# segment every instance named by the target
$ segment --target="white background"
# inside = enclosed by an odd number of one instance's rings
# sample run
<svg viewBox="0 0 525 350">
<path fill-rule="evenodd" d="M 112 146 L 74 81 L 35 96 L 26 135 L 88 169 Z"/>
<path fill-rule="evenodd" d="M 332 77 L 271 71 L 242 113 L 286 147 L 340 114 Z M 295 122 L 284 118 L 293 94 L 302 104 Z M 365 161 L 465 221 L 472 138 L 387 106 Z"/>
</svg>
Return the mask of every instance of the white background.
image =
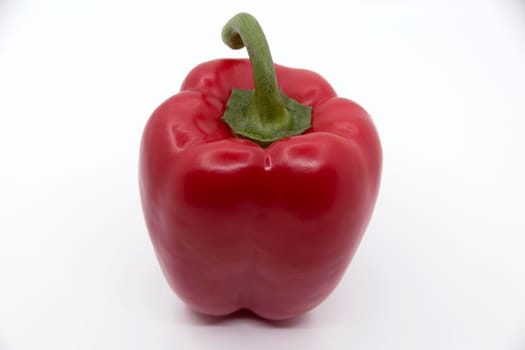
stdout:
<svg viewBox="0 0 525 350">
<path fill-rule="evenodd" d="M 221 1 L 29 1 L 0 1 L 0 349 L 426 349 L 525 350 L 525 122 L 525 1 L 411 1 L 313 2 Z M 192 314 L 171 292 L 160 271 L 143 222 L 137 183 L 137 157 L 142 128 L 153 109 L 167 97 L 176 93 L 186 73 L 199 62 L 221 57 L 246 57 L 246 51 L 233 52 L 220 42 L 221 26 L 238 11 L 249 11 L 259 19 L 268 37 L 276 63 L 315 70 L 329 80 L 340 95 L 356 100 L 370 112 L 380 133 L 384 151 L 384 168 L 381 192 L 373 218 L 359 250 L 339 287 L 322 305 L 298 320 L 273 324 L 245 315 L 217 320 Z"/>
</svg>

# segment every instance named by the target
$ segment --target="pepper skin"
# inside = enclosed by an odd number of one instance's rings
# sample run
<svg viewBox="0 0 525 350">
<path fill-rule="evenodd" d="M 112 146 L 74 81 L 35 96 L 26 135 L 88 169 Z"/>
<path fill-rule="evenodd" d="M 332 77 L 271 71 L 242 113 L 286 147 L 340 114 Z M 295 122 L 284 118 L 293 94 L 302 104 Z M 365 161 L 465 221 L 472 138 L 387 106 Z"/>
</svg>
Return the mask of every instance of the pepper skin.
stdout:
<svg viewBox="0 0 525 350">
<path fill-rule="evenodd" d="M 341 278 L 359 243 L 371 215 L 378 192 L 381 167 L 381 148 L 376 130 L 367 112 L 352 101 L 337 97 L 328 83 L 314 72 L 275 66 L 281 89 L 289 96 L 305 105 L 312 106 L 312 128 L 302 135 L 277 141 L 265 149 L 250 141 L 235 137 L 220 119 L 232 88 L 253 89 L 249 60 L 215 60 L 198 66 L 187 76 L 180 93 L 167 100 L 153 113 L 144 130 L 140 156 L 140 186 L 145 218 L 156 253 L 169 283 L 183 301 L 196 311 L 212 315 L 225 315 L 240 309 L 248 309 L 266 319 L 285 319 L 304 313 L 319 304 L 334 288 Z"/>
</svg>

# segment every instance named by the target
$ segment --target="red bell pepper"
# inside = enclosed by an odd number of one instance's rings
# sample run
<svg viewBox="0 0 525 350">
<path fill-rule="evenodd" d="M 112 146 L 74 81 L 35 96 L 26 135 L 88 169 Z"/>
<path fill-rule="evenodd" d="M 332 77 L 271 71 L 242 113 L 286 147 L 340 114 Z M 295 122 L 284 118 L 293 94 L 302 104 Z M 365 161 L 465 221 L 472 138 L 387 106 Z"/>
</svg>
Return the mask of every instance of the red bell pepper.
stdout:
<svg viewBox="0 0 525 350">
<path fill-rule="evenodd" d="M 140 189 L 145 218 L 152 242 L 164 273 L 170 285 L 185 303 L 198 312 L 213 315 L 225 315 L 240 309 L 247 309 L 266 319 L 285 319 L 304 313 L 319 304 L 337 285 L 356 250 L 371 216 L 379 188 L 382 155 L 378 134 L 367 112 L 354 102 L 337 96 L 331 86 L 315 72 L 274 65 L 263 33 L 255 19 L 244 13 L 233 17 L 223 30 L 223 40 L 232 48 L 247 47 L 250 60 L 237 59 L 215 60 L 201 64 L 191 71 L 182 85 L 181 91 L 156 108 L 145 127 L 140 150 Z"/>
</svg>

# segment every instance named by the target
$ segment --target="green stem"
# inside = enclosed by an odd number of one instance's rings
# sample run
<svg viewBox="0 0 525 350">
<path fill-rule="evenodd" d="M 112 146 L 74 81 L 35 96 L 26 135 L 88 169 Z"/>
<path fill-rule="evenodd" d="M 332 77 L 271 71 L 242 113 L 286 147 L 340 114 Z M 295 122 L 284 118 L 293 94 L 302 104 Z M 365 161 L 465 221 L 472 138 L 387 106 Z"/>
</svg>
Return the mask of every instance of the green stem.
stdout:
<svg viewBox="0 0 525 350">
<path fill-rule="evenodd" d="M 255 88 L 254 103 L 262 124 L 269 122 L 285 121 L 288 113 L 284 107 L 281 97 L 281 92 L 278 85 L 273 61 L 267 40 L 261 27 L 255 18 L 251 15 L 247 13 L 239 13 L 230 20 L 224 27 L 222 31 L 222 41 L 232 49 L 241 49 L 246 46 L 251 64 Z"/>
<path fill-rule="evenodd" d="M 275 68 L 265 36 L 260 26 L 254 17 L 246 13 L 240 13 L 233 17 L 224 27 L 222 34 L 223 41 L 230 47 L 234 49 L 240 49 L 246 46 L 250 60 L 255 90 L 240 90 L 233 87 L 222 120 L 229 125 L 234 135 L 249 139 L 265 147 L 276 141 L 287 137 L 299 135 L 311 127 L 311 107 L 302 105 L 284 94 L 280 89 L 277 82 Z"/>
</svg>

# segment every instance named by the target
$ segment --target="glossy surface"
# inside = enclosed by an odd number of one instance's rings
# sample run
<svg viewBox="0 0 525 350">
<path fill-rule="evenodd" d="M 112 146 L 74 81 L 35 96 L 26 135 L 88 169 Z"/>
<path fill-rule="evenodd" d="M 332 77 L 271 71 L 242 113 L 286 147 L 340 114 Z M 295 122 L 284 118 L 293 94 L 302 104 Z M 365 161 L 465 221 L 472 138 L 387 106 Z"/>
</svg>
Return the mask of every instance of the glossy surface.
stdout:
<svg viewBox="0 0 525 350">
<path fill-rule="evenodd" d="M 277 141 L 265 149 L 249 141 L 233 137 L 227 125 L 220 120 L 232 88 L 248 89 L 253 87 L 249 60 L 217 60 L 202 64 L 191 71 L 184 82 L 180 93 L 167 100 L 153 113 L 144 130 L 140 155 L 140 188 L 147 227 L 165 276 L 176 293 L 194 310 L 211 315 L 225 315 L 244 307 L 267 319 L 285 319 L 304 313 L 319 304 L 337 285 L 350 261 L 368 224 L 378 192 L 381 168 L 381 150 L 377 132 L 368 114 L 358 105 L 346 99 L 338 98 L 328 83 L 314 72 L 276 66 L 277 77 L 281 88 L 287 95 L 303 104 L 313 106 L 312 128 L 302 135 Z"/>
</svg>

